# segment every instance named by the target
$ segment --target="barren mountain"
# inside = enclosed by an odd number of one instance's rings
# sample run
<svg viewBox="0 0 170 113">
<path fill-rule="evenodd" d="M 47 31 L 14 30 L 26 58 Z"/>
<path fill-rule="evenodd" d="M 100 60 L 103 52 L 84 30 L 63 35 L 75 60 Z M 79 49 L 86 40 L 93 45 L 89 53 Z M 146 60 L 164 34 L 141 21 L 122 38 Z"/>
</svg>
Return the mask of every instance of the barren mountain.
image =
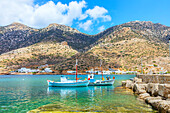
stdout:
<svg viewBox="0 0 170 113">
<path fill-rule="evenodd" d="M 67 26 L 55 24 L 51 24 L 47 27 L 42 29 L 37 29 L 31 28 L 22 24 L 16 23 L 6 26 L 0 28 L 0 47 L 1 59 L 0 63 L 2 68 L 11 69 L 15 69 L 19 67 L 26 66 L 32 66 L 39 65 L 47 63 L 54 69 L 59 70 L 63 70 L 74 69 L 75 58 L 79 58 L 79 63 L 80 69 L 87 69 L 99 66 L 101 58 L 103 61 L 103 66 L 108 69 L 109 67 L 116 68 L 120 68 L 128 70 L 140 70 L 141 58 L 142 58 L 143 67 L 144 66 L 150 65 L 156 62 L 159 65 L 170 71 L 170 62 L 168 58 L 169 53 L 168 50 L 168 38 L 170 38 L 170 27 L 165 26 L 158 23 L 154 23 L 147 21 L 134 21 L 126 23 L 120 25 L 114 26 L 98 34 L 94 35 L 89 35 L 82 33 L 77 30 Z M 164 60 L 167 59 L 167 62 Z"/>
</svg>

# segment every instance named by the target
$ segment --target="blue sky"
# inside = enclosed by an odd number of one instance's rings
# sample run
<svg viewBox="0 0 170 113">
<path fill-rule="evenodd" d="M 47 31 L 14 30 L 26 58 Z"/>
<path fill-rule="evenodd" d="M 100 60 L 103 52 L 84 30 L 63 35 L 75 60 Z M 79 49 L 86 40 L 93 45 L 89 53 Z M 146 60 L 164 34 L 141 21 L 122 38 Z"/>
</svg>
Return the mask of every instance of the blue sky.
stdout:
<svg viewBox="0 0 170 113">
<path fill-rule="evenodd" d="M 29 26 L 36 28 L 42 28 L 47 26 L 51 23 L 55 23 L 67 25 L 77 29 L 82 32 L 89 34 L 96 34 L 110 27 L 131 21 L 139 20 L 140 21 L 151 21 L 155 23 L 160 23 L 170 27 L 170 10 L 169 3 L 170 5 L 170 0 L 76 0 L 20 0 L 0 0 L 0 15 L 1 13 L 0 24 L 2 26 L 7 25 L 13 22 L 20 22 Z"/>
</svg>

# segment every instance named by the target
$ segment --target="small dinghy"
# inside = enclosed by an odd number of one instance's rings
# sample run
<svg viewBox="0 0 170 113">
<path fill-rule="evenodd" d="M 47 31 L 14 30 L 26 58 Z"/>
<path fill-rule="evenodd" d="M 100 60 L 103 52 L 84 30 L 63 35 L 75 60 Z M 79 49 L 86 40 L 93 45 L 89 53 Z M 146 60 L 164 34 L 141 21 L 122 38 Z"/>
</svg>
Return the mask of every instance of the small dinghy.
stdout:
<svg viewBox="0 0 170 113">
<path fill-rule="evenodd" d="M 61 76 L 61 81 L 60 82 L 56 82 L 49 80 L 47 80 L 48 86 L 53 87 L 84 87 L 88 86 L 89 82 L 88 80 L 78 80 L 77 75 L 77 59 L 76 62 L 76 80 L 68 80 L 65 76 Z"/>
</svg>

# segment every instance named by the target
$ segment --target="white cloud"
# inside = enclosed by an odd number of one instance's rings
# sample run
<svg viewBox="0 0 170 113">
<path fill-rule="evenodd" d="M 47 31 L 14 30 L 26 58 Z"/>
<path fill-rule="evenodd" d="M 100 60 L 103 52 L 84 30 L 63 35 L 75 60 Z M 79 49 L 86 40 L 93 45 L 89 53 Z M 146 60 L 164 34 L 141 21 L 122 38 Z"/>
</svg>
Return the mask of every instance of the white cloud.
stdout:
<svg viewBox="0 0 170 113">
<path fill-rule="evenodd" d="M 32 3 L 35 1 L 31 0 L 1 0 L 0 3 L 0 25 L 6 25 L 16 21 L 16 22 L 20 22 L 26 24 L 30 26 L 37 27 L 44 27 L 51 23 L 56 23 L 60 24 L 69 25 L 71 26 L 74 19 L 82 18 L 82 9 L 86 7 L 86 3 L 84 0 L 79 2 L 75 1 L 70 2 L 67 6 L 67 4 L 63 4 L 60 2 L 59 1 L 56 5 L 53 1 L 50 1 L 43 5 L 36 5 Z"/>
<path fill-rule="evenodd" d="M 92 20 L 88 20 L 84 23 L 80 23 L 79 25 L 79 28 L 81 28 L 85 30 L 85 31 L 89 31 L 91 28 L 89 27 L 93 24 Z"/>
<path fill-rule="evenodd" d="M 103 25 L 98 28 L 98 29 L 100 32 L 104 30 L 105 28 L 105 26 Z"/>
<path fill-rule="evenodd" d="M 104 21 L 110 21 L 111 19 L 112 18 L 108 15 L 105 14 L 109 12 L 105 9 L 105 8 L 97 6 L 96 6 L 92 9 L 87 9 L 84 13 L 83 10 L 82 12 L 83 8 L 87 8 L 86 3 L 84 0 L 78 2 L 76 1 L 69 2 L 68 4 L 63 4 L 60 2 L 54 3 L 53 1 L 49 1 L 46 3 L 42 5 L 34 4 L 34 0 L 0 0 L 0 26 L 2 26 L 10 24 L 13 22 L 20 22 L 27 25 L 32 27 L 39 28 L 45 27 L 51 23 L 55 23 L 67 25 L 71 26 L 72 25 L 74 20 L 76 20 L 81 21 L 79 25 L 78 24 L 79 27 L 84 29 L 85 30 L 89 30 L 90 26 L 92 25 L 94 21 L 101 22 L 97 19 L 100 18 Z M 88 17 L 92 18 L 90 19 L 92 20 L 87 20 Z M 83 20 L 84 22 L 86 18 L 87 21 L 85 22 L 83 24 Z"/>
<path fill-rule="evenodd" d="M 86 14 L 90 15 L 90 17 L 92 17 L 94 19 L 101 18 L 105 21 L 111 21 L 111 19 L 110 15 L 104 15 L 109 12 L 105 9 L 105 8 L 97 6 L 96 6 L 92 9 L 88 9 L 86 12 Z"/>
<path fill-rule="evenodd" d="M 80 14 L 79 20 L 83 20 L 87 18 L 89 16 L 86 14 L 82 14 L 81 16 Z"/>
</svg>

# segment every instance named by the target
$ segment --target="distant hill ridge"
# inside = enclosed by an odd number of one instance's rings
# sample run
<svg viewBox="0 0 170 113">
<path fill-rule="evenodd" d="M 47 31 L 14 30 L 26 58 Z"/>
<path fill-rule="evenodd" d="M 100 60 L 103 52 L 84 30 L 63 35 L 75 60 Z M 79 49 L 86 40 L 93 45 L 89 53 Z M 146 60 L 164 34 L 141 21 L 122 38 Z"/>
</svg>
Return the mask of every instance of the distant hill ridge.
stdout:
<svg viewBox="0 0 170 113">
<path fill-rule="evenodd" d="M 170 37 L 170 27 L 157 23 L 153 23 L 149 21 L 134 21 L 123 24 L 114 26 L 107 29 L 95 35 L 90 35 L 82 33 L 75 29 L 68 26 L 53 23 L 46 27 L 41 29 L 35 29 L 19 23 L 13 23 L 7 26 L 0 27 L 0 51 L 1 57 L 0 66 L 4 68 L 19 67 L 38 64 L 40 65 L 46 63 L 51 64 L 53 69 L 62 69 L 66 70 L 75 68 L 73 67 L 74 61 L 71 59 L 80 58 L 80 62 L 82 69 L 86 69 L 100 65 L 100 59 L 102 59 L 106 68 L 111 67 L 121 67 L 125 69 L 137 69 L 140 65 L 140 60 L 143 56 L 143 62 L 147 64 L 151 64 L 154 59 L 159 59 L 160 56 L 163 59 L 168 56 L 168 40 Z M 12 50 L 16 50 L 18 54 L 22 54 L 22 56 L 12 59 L 5 60 L 6 57 L 14 57 Z M 35 47 L 35 52 L 30 53 L 30 47 Z M 24 60 L 21 60 L 25 55 L 31 56 Z M 66 46 L 59 43 L 66 42 L 68 46 Z M 37 51 L 44 45 L 44 49 L 40 51 Z M 59 56 L 60 48 L 64 48 Z M 164 65 L 165 69 L 168 65 L 169 61 L 167 61 L 167 65 Z M 50 47 L 46 46 L 51 43 Z M 69 53 L 67 51 L 70 49 Z M 57 48 L 53 47 L 56 46 Z"/>
<path fill-rule="evenodd" d="M 158 23 L 155 24 L 151 22 L 139 21 L 134 21 L 126 23 L 120 25 L 114 26 L 105 30 L 102 32 L 95 35 L 89 35 L 82 33 L 75 29 L 68 26 L 56 24 L 54 23 L 49 25 L 48 27 L 40 29 L 35 29 L 19 23 L 13 23 L 7 26 L 0 27 L 0 54 L 16 49 L 23 47 L 26 47 L 39 42 L 46 41 L 54 41 L 58 42 L 67 41 L 70 46 L 74 49 L 79 50 L 77 51 L 82 51 L 90 49 L 95 43 L 98 39 L 103 38 L 107 36 L 111 36 L 117 31 L 125 27 L 127 27 L 136 32 L 144 35 L 144 38 L 146 38 L 151 41 L 163 42 L 166 43 L 168 42 L 168 38 L 170 38 L 170 27 L 165 26 Z"/>
</svg>

